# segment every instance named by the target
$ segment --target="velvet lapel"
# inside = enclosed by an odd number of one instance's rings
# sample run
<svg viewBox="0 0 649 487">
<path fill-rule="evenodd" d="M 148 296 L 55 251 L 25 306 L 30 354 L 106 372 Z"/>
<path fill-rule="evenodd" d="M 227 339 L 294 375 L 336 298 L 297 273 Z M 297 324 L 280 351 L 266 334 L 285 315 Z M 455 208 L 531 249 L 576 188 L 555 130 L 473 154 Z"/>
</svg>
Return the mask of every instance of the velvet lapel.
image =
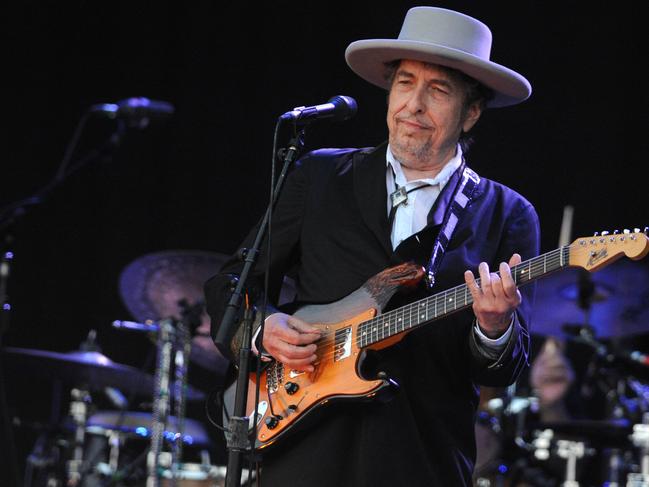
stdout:
<svg viewBox="0 0 649 487">
<path fill-rule="evenodd" d="M 390 231 L 388 227 L 387 206 L 386 171 L 386 155 L 387 141 L 368 153 L 360 152 L 355 155 L 353 163 L 354 173 L 354 190 L 362 217 L 367 225 L 377 238 L 388 256 L 393 253 L 390 238 Z"/>
</svg>

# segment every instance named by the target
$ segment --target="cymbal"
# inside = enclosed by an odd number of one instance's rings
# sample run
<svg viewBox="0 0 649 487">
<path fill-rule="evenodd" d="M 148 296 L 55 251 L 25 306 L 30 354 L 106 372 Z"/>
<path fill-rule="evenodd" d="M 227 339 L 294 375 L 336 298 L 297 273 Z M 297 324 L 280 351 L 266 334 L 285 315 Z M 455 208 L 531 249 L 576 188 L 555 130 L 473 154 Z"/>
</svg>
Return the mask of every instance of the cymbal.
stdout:
<svg viewBox="0 0 649 487">
<path fill-rule="evenodd" d="M 615 262 L 594 273 L 588 273 L 580 268 L 570 268 L 560 271 L 537 281 L 531 328 L 532 334 L 559 336 L 563 335 L 562 326 L 566 324 L 588 324 L 594 328 L 595 336 L 599 338 L 608 338 L 628 336 L 649 332 L 649 269 L 645 262 L 636 262 L 624 259 Z M 580 287 L 583 283 L 592 285 L 592 298 L 584 310 L 580 305 Z"/>
<path fill-rule="evenodd" d="M 229 257 L 223 254 L 197 250 L 172 250 L 146 254 L 136 259 L 126 266 L 120 275 L 119 286 L 121 297 L 128 310 L 136 320 L 143 322 L 147 320 L 158 320 L 171 317 L 180 319 L 182 310 L 179 303 L 184 298 L 191 306 L 203 301 L 203 284 L 218 271 Z"/>
<path fill-rule="evenodd" d="M 113 387 L 127 394 L 133 394 L 141 396 L 153 396 L 154 390 L 154 377 L 134 367 L 116 363 L 101 353 L 90 351 L 78 351 L 63 353 L 42 350 L 12 347 L 4 347 L 1 352 L 3 363 L 7 368 L 22 375 L 26 372 L 50 379 L 58 379 L 73 386 L 86 388 L 93 391 L 101 390 L 106 387 Z M 186 397 L 188 401 L 204 400 L 205 394 L 188 385 Z M 170 392 L 173 396 L 175 389 L 172 384 Z"/>
<path fill-rule="evenodd" d="M 148 320 L 156 321 L 167 318 L 180 319 L 182 312 L 180 303 L 184 298 L 189 306 L 199 305 L 203 307 L 200 324 L 192 341 L 191 361 L 206 369 L 221 375 L 226 373 L 229 363 L 218 351 L 210 336 L 210 321 L 202 303 L 204 299 L 203 284 L 216 273 L 230 257 L 223 254 L 198 250 L 172 250 L 147 254 L 132 261 L 121 273 L 119 283 L 121 297 L 128 310 L 137 321 L 144 322 Z M 285 278 L 279 303 L 291 301 L 295 294 L 295 285 L 291 279 Z"/>
<path fill-rule="evenodd" d="M 204 297 L 203 284 L 218 271 L 228 258 L 228 255 L 198 250 L 174 250 L 147 254 L 132 261 L 121 273 L 119 283 L 120 294 L 125 305 L 133 317 L 142 323 L 148 320 L 156 321 L 167 318 L 180 319 L 182 314 L 181 301 L 185 300 L 189 306 L 202 305 Z M 220 354 L 209 336 L 210 326 L 209 318 L 203 308 L 200 325 L 197 330 L 197 334 L 192 340 L 191 361 L 206 369 L 224 375 L 228 365 L 227 360 Z"/>
</svg>

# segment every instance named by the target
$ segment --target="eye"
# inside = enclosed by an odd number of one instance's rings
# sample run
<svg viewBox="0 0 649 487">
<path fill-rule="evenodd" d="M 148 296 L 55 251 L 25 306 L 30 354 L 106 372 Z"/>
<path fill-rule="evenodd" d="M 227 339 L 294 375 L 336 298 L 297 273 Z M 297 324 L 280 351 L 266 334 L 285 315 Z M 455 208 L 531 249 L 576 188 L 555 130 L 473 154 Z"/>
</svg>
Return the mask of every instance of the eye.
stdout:
<svg viewBox="0 0 649 487">
<path fill-rule="evenodd" d="M 442 94 L 446 95 L 448 94 L 448 90 L 444 87 L 440 85 L 432 85 L 431 87 L 431 91 L 438 94 Z"/>
</svg>

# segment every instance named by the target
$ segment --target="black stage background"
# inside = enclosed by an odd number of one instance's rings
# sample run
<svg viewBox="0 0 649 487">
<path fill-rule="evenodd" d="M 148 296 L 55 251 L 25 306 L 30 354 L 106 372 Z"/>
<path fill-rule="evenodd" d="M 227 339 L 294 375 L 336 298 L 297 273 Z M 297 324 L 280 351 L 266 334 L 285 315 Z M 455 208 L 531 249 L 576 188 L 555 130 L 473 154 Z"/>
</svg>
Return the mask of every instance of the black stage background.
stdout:
<svg viewBox="0 0 649 487">
<path fill-rule="evenodd" d="M 33 194 L 54 176 L 78 121 L 90 105 L 141 96 L 173 102 L 177 114 L 168 122 L 129 132 L 112 159 L 95 162 L 74 173 L 44 204 L 32 208 L 11 229 L 15 256 L 8 288 L 12 311 L 4 345 L 61 351 L 75 350 L 91 328 L 96 330 L 105 355 L 121 363 L 140 367 L 151 343 L 143 337 L 111 329 L 112 320 L 131 318 L 117 291 L 121 269 L 142 255 L 163 250 L 198 249 L 229 254 L 266 207 L 273 131 L 276 117 L 295 106 L 323 103 L 336 93 L 354 97 L 360 106 L 356 118 L 340 124 L 315 123 L 307 134 L 307 146 L 370 146 L 385 140 L 385 93 L 361 80 L 348 69 L 343 56 L 347 44 L 358 39 L 396 36 L 407 9 L 416 2 L 191 2 L 24 2 L 13 4 L 5 23 L 3 111 L 5 120 L 0 195 L 1 206 Z M 477 127 L 469 160 L 478 173 L 516 188 L 536 206 L 541 219 L 543 252 L 556 248 L 564 205 L 575 206 L 574 237 L 596 232 L 649 225 L 646 196 L 648 90 L 643 65 L 648 60 L 645 19 L 638 1 L 606 4 L 575 2 L 443 2 L 434 5 L 460 10 L 487 22 L 495 36 L 491 59 L 526 75 L 535 90 L 530 100 L 518 106 L 486 112 Z M 114 127 L 114 123 L 94 116 L 88 123 L 80 141 L 79 156 L 96 147 Z"/>
</svg>

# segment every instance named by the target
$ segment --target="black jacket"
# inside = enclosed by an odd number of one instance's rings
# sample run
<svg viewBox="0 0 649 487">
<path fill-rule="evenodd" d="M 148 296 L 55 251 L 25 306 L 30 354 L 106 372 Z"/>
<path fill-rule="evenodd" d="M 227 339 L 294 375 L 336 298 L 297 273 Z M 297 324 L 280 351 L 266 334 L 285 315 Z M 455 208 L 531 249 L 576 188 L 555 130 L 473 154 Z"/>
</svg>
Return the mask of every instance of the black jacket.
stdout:
<svg viewBox="0 0 649 487">
<path fill-rule="evenodd" d="M 475 455 L 474 422 L 480 385 L 503 386 L 512 383 L 526 364 L 529 346 L 528 322 L 532 293 L 532 285 L 520 289 L 524 299 L 516 314 L 513 332 L 504 352 L 494 360 L 487 357 L 472 332 L 473 314 L 469 309 L 408 334 L 401 342 L 372 356 L 367 367 L 369 374 L 383 370 L 401 386 L 387 401 L 332 404 L 314 424 L 284 440 L 265 454 L 262 473 L 264 486 L 319 486 L 470 485 Z M 331 149 L 315 151 L 302 158 L 288 178 L 273 217 L 271 276 L 268 292 L 271 303 L 277 301 L 284 274 L 290 273 L 296 280 L 298 303 L 328 303 L 342 298 L 361 286 L 367 279 L 393 264 L 414 260 L 424 266 L 430 257 L 431 247 L 458 178 L 457 172 L 447 184 L 429 214 L 429 226 L 391 251 L 387 207 L 385 144 L 375 149 Z M 447 249 L 432 294 L 462 283 L 465 269 L 476 271 L 479 263 L 485 260 L 493 270 L 516 251 L 526 260 L 538 254 L 539 231 L 538 218 L 531 204 L 511 189 L 483 178 Z M 214 335 L 229 295 L 230 275 L 241 270 L 241 264 L 234 258 L 204 286 Z M 430 294 L 422 285 L 416 291 L 396 295 L 387 306 L 392 308 Z M 267 261 L 264 244 L 252 282 L 259 291 Z M 254 228 L 241 247 L 251 246 Z"/>
</svg>

